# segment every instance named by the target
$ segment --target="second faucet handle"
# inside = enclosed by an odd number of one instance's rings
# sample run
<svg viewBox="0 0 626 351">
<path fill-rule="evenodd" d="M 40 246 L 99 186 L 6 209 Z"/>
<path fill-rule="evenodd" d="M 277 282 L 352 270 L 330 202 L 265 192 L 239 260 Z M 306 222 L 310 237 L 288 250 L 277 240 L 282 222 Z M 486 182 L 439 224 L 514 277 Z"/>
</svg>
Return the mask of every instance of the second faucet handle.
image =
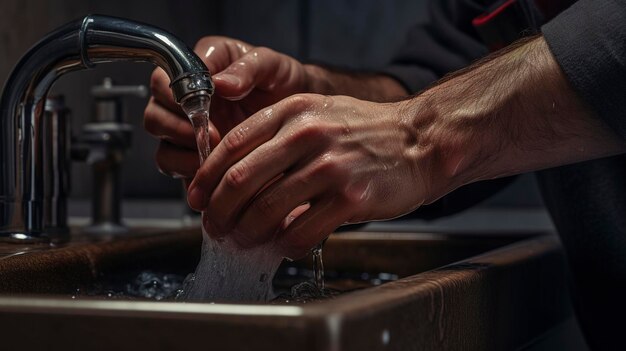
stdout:
<svg viewBox="0 0 626 351">
<path fill-rule="evenodd" d="M 128 96 L 134 96 L 144 98 L 148 96 L 148 88 L 144 85 L 132 85 L 128 86 L 120 85 L 114 85 L 112 78 L 106 76 L 103 80 L 102 85 L 97 86 L 93 86 L 91 90 L 91 94 L 96 98 L 110 98 Z"/>
<path fill-rule="evenodd" d="M 121 98 L 129 96 L 144 98 L 148 96 L 148 88 L 144 85 L 115 85 L 113 81 L 110 77 L 105 77 L 101 85 L 93 86 L 91 90 L 91 94 L 96 100 L 96 110 L 93 122 L 123 122 L 123 111 L 120 110 L 122 105 L 120 102 Z"/>
</svg>

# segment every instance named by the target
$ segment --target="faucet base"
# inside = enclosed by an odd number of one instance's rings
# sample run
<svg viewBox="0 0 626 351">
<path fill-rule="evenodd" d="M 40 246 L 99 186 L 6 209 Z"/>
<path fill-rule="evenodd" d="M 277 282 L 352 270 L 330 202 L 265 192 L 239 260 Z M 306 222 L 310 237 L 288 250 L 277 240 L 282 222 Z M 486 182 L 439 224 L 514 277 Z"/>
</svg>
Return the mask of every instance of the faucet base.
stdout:
<svg viewBox="0 0 626 351">
<path fill-rule="evenodd" d="M 0 202 L 0 219 L 2 219 L 2 223 L 10 223 L 0 229 L 0 242 L 5 243 L 18 243 L 22 244 L 29 243 L 56 243 L 63 242 L 69 239 L 70 230 L 67 226 L 65 221 L 51 221 L 49 220 L 53 213 L 48 213 L 44 216 L 37 210 L 42 208 L 42 201 L 30 201 L 24 202 L 16 201 L 6 202 Z M 29 218 L 39 219 L 36 223 L 43 223 L 44 227 L 42 230 L 41 225 L 37 225 L 28 222 L 23 225 L 17 225 L 10 220 L 13 218 L 21 218 L 23 213 L 30 213 Z M 66 205 L 61 206 L 55 206 L 55 208 L 64 209 Z M 63 211 L 63 216 L 66 216 L 66 211 Z"/>
<path fill-rule="evenodd" d="M 28 233 L 0 233 L 0 242 L 5 243 L 25 244 L 36 243 L 47 243 L 51 242 L 50 238 L 46 236 L 34 236 Z"/>
</svg>

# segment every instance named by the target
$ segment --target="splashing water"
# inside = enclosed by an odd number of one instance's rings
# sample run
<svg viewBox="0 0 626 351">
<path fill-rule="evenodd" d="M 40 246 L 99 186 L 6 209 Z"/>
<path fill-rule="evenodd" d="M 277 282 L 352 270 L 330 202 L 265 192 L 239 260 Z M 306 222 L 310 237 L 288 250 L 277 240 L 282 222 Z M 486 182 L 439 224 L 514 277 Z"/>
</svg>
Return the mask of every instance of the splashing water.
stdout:
<svg viewBox="0 0 626 351">
<path fill-rule="evenodd" d="M 273 282 L 274 291 L 278 293 L 277 297 L 270 301 L 271 304 L 305 304 L 333 298 L 341 294 L 383 284 L 400 278 L 396 274 L 381 272 L 358 272 L 332 271 L 328 272 L 328 286 L 320 290 L 313 280 L 315 273 L 311 270 L 294 263 L 288 262 L 280 267 Z M 73 299 L 94 298 L 120 300 L 145 299 L 161 301 L 169 301 L 176 300 L 181 293 L 185 275 L 175 271 L 145 270 L 133 270 L 129 271 L 115 271 L 100 275 L 98 280 L 91 286 L 82 286 L 75 288 L 73 294 L 69 296 Z"/>
<path fill-rule="evenodd" d="M 214 239 L 209 236 L 204 225 L 203 226 L 203 241 L 200 261 L 194 274 L 189 275 L 185 281 L 178 299 L 220 301 L 268 301 L 275 297 L 272 288 L 272 280 L 283 258 L 279 253 L 273 242 L 257 247 L 249 249 L 240 249 L 228 234 L 222 239 Z M 194 129 L 201 165 L 210 153 L 209 134 L 209 113 L 210 97 L 206 95 L 200 95 L 186 99 L 181 105 L 191 121 Z M 206 213 L 203 212 L 203 225 L 207 220 Z"/>
<path fill-rule="evenodd" d="M 314 282 L 316 286 L 319 291 L 324 291 L 325 288 L 324 283 L 324 271 L 322 255 L 322 250 L 325 240 L 313 248 L 312 252 L 313 260 Z"/>
</svg>

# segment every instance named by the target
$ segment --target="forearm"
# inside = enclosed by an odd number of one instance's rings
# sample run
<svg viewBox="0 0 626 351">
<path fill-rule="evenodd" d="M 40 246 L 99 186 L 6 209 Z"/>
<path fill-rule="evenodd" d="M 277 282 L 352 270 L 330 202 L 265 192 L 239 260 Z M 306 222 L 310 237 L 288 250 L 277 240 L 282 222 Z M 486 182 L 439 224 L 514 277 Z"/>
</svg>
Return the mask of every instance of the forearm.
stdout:
<svg viewBox="0 0 626 351">
<path fill-rule="evenodd" d="M 433 161 L 426 167 L 437 172 L 428 172 L 434 198 L 427 200 L 430 202 L 463 184 L 619 154 L 626 151 L 624 141 L 608 128 L 600 118 L 584 104 L 570 86 L 544 40 L 539 37 L 479 63 L 433 87 L 414 99 L 406 102 L 406 122 L 419 137 L 419 148 L 430 155 L 429 159 Z"/>
<path fill-rule="evenodd" d="M 407 90 L 395 79 L 383 74 L 376 74 L 343 72 L 316 65 L 305 65 L 305 69 L 309 78 L 308 92 L 326 95 L 345 95 L 350 96 L 364 100 L 380 102 L 396 101 L 407 96 L 408 94 Z"/>
</svg>

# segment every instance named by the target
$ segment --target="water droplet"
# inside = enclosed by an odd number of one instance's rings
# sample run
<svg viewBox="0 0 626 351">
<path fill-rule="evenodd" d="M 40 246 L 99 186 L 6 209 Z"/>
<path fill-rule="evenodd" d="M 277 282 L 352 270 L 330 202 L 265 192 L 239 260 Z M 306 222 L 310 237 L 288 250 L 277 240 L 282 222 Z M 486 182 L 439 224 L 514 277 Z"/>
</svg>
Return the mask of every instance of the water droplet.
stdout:
<svg viewBox="0 0 626 351">
<path fill-rule="evenodd" d="M 384 329 L 381 334 L 381 340 L 383 345 L 388 345 L 390 341 L 390 332 L 388 329 Z"/>
</svg>

